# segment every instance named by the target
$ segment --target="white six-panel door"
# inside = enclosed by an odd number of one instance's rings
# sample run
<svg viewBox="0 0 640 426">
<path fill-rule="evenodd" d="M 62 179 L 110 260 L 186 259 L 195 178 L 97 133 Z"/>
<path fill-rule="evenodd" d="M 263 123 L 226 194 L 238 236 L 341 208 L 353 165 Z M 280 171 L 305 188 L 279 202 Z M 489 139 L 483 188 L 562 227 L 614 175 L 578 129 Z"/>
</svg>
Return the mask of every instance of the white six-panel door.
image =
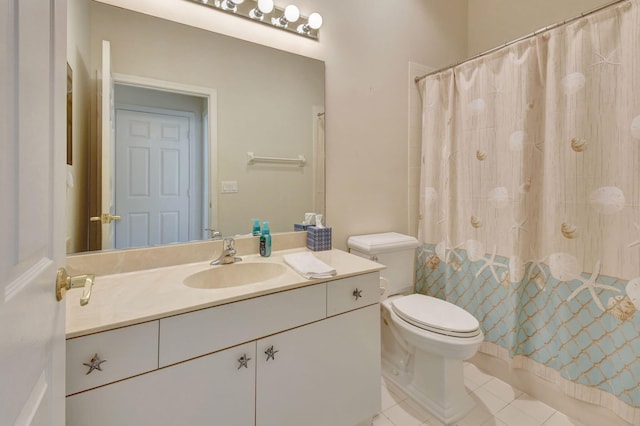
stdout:
<svg viewBox="0 0 640 426">
<path fill-rule="evenodd" d="M 190 175 L 189 168 L 190 160 L 189 119 L 183 116 L 123 109 L 116 110 L 115 213 L 122 218 L 116 223 L 115 248 L 126 248 L 189 241 L 190 205 L 189 193 Z"/>
<path fill-rule="evenodd" d="M 0 425 L 64 425 L 64 330 L 65 316 L 64 303 L 56 301 L 54 287 L 57 268 L 64 265 L 65 222 L 64 217 L 65 195 L 66 33 L 66 2 L 62 0 L 5 0 L 0 3 L 0 110 L 0 381 Z"/>
</svg>

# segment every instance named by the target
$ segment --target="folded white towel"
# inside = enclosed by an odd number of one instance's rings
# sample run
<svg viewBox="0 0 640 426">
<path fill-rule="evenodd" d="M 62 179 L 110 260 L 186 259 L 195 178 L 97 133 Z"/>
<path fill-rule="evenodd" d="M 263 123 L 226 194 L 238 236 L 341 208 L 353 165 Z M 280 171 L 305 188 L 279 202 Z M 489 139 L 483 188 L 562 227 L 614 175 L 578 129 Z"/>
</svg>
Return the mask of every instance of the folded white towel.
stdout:
<svg viewBox="0 0 640 426">
<path fill-rule="evenodd" d="M 290 254 L 283 256 L 285 262 L 301 275 L 308 279 L 315 278 L 327 278 L 336 275 L 336 270 L 318 259 L 310 252 L 302 252 L 298 253 Z"/>
</svg>

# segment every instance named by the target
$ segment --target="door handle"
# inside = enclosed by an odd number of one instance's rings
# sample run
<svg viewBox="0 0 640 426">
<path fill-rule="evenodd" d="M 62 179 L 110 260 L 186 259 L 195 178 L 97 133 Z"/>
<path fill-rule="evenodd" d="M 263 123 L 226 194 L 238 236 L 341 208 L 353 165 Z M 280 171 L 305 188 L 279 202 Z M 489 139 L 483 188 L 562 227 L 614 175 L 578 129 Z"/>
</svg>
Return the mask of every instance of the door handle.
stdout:
<svg viewBox="0 0 640 426">
<path fill-rule="evenodd" d="M 117 215 L 112 215 L 109 213 L 104 213 L 99 216 L 90 217 L 89 221 L 94 222 L 100 222 L 103 224 L 108 224 L 112 222 L 112 221 L 121 220 L 121 216 Z"/>
<path fill-rule="evenodd" d="M 75 288 L 83 288 L 83 294 L 80 300 L 80 305 L 83 306 L 89 303 L 93 284 L 96 276 L 92 274 L 69 276 L 67 272 L 64 268 L 60 268 L 57 273 L 55 290 L 57 301 L 61 301 L 64 297 L 66 291 Z"/>
</svg>

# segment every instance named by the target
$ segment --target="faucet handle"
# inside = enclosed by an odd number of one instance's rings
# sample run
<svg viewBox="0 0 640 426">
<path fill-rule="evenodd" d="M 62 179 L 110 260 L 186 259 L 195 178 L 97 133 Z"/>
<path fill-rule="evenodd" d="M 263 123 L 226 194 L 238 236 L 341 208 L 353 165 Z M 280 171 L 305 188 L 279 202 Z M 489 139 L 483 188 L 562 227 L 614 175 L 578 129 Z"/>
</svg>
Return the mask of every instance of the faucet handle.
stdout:
<svg viewBox="0 0 640 426">
<path fill-rule="evenodd" d="M 222 238 L 222 236 L 221 232 L 211 228 L 205 228 L 204 230 L 208 232 L 208 238 L 213 240 Z"/>
<path fill-rule="evenodd" d="M 226 237 L 225 239 L 224 237 L 224 244 L 225 250 L 233 250 L 234 248 L 234 239 L 230 237 Z"/>
</svg>

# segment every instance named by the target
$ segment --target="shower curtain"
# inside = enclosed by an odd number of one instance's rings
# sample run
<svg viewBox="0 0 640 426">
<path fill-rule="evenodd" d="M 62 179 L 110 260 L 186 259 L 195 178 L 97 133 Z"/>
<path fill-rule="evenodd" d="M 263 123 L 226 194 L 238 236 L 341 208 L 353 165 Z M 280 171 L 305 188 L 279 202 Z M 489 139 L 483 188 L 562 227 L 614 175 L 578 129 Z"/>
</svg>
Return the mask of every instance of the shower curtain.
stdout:
<svg viewBox="0 0 640 426">
<path fill-rule="evenodd" d="M 640 197 L 640 1 L 630 0 L 513 44 L 492 53 L 423 79 L 420 84 L 423 101 L 423 123 L 419 239 L 416 291 L 448 300 L 466 309 L 479 320 L 486 337 L 481 350 L 553 382 L 568 395 L 609 408 L 632 424 L 640 424 Z"/>
</svg>

